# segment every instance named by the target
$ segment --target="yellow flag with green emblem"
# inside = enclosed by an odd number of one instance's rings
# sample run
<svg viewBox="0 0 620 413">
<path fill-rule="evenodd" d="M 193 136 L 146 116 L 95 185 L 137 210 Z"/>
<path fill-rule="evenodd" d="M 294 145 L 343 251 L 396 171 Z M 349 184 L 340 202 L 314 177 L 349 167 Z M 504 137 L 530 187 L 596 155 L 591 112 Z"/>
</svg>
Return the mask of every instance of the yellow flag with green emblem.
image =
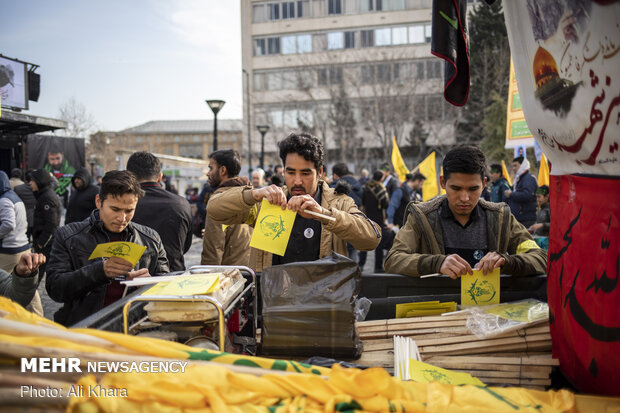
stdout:
<svg viewBox="0 0 620 413">
<path fill-rule="evenodd" d="M 395 137 L 392 137 L 392 145 L 393 143 L 392 150 L 391 159 L 394 170 L 398 176 L 399 180 L 401 183 L 405 181 L 405 176 L 410 172 L 406 166 L 399 149 Z"/>
<path fill-rule="evenodd" d="M 541 156 L 539 171 L 538 176 L 538 185 L 540 186 L 545 185 L 549 186 L 549 180 L 550 180 L 549 176 L 550 172 L 548 164 L 547 159 L 544 153 Z"/>
</svg>

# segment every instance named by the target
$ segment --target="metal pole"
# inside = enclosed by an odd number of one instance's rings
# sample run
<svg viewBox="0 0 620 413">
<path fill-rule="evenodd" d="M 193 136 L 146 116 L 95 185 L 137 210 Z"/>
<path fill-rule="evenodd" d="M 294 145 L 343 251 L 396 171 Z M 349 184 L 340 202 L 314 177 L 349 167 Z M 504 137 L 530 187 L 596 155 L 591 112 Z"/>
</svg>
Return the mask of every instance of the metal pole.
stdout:
<svg viewBox="0 0 620 413">
<path fill-rule="evenodd" d="M 248 168 L 249 166 L 248 174 L 251 174 L 252 170 L 252 160 L 251 137 L 251 117 L 250 112 L 251 114 L 250 107 L 250 89 L 249 72 L 244 69 L 242 70 L 246 77 L 246 102 L 247 108 L 246 106 L 247 115 L 246 113 L 247 121 L 247 131 L 248 137 L 247 135 L 248 147 Z"/>
<path fill-rule="evenodd" d="M 218 150 L 217 133 L 217 112 L 214 112 L 214 123 L 213 142 L 213 151 L 217 151 Z"/>
<path fill-rule="evenodd" d="M 261 169 L 265 170 L 264 169 L 264 139 L 266 132 L 267 131 L 261 131 L 261 146 L 260 165 Z"/>
</svg>

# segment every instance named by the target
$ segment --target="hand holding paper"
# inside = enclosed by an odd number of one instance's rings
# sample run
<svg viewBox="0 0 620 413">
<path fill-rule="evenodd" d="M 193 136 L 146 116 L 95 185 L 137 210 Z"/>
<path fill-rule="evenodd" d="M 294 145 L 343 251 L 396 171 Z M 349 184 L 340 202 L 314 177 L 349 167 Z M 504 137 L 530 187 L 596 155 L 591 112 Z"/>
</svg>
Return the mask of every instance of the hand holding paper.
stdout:
<svg viewBox="0 0 620 413">
<path fill-rule="evenodd" d="M 481 270 L 474 270 L 472 275 L 466 275 L 461 277 L 461 306 L 475 306 L 495 304 L 499 304 L 500 290 L 500 273 L 499 268 L 495 268 L 494 270 L 484 275 Z"/>
<path fill-rule="evenodd" d="M 289 209 L 282 210 L 280 206 L 269 203 L 267 199 L 263 199 L 260 210 L 249 246 L 273 253 L 281 256 L 285 253 L 292 230 L 293 224 L 295 220 L 296 212 Z"/>
<path fill-rule="evenodd" d="M 146 246 L 142 246 L 131 242 L 111 242 L 97 245 L 91 254 L 89 260 L 96 258 L 101 258 L 108 257 L 109 259 L 104 262 L 104 270 L 108 278 L 112 278 L 126 275 L 132 278 L 143 276 L 148 276 L 148 271 L 147 269 L 129 273 L 138 262 L 140 258 L 146 249 Z"/>
</svg>

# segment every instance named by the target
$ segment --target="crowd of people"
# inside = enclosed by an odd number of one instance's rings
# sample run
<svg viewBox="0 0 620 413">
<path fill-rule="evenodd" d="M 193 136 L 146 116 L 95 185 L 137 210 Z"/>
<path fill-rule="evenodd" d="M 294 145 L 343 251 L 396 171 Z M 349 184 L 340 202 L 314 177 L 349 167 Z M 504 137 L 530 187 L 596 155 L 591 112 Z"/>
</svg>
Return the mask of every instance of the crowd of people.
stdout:
<svg viewBox="0 0 620 413">
<path fill-rule="evenodd" d="M 149 152 L 136 152 L 130 156 L 123 171 L 107 171 L 99 184 L 93 182 L 88 170 L 79 167 L 72 176 L 64 223 L 60 226 L 62 210 L 55 188 L 53 176 L 45 168 L 29 171 L 25 180 L 20 169 L 11 170 L 11 179 L 0 170 L 0 292 L 42 315 L 37 286 L 43 277 L 49 297 L 64 305 L 54 316 L 54 320 L 70 326 L 121 298 L 125 292 L 121 280 L 185 271 L 184 255 L 190 248 L 193 236 L 202 237 L 201 265 L 246 265 L 258 272 L 272 265 L 315 260 L 335 252 L 352 258 L 364 269 L 369 251 L 375 251 L 374 273 L 388 272 L 413 276 L 438 273 L 456 278 L 478 268 L 485 273 L 500 266 L 504 274 L 527 275 L 545 273 L 546 255 L 531 236 L 549 234 L 549 187 L 537 185 L 527 160 L 517 156 L 512 163 L 515 184 L 511 188 L 497 163 L 488 166 L 483 152 L 472 146 L 456 147 L 445 155 L 440 183 L 447 193 L 422 203 L 423 185 L 427 177 L 415 170 L 400 183 L 387 162 L 371 173 L 364 169 L 357 179 L 345 163 L 334 163 L 329 177 L 322 142 L 307 133 L 292 134 L 278 143 L 281 164 L 253 170 L 250 179 L 242 176 L 239 154 L 227 148 L 209 154 L 208 181 L 200 191 L 188 191 L 184 198 L 165 185 L 161 161 Z M 262 200 L 297 212 L 285 253 L 281 257 L 249 246 Z M 89 259 L 96 245 L 116 241 L 136 243 L 147 248 L 135 266 L 119 257 Z M 193 214 L 189 203 L 197 204 Z"/>
</svg>

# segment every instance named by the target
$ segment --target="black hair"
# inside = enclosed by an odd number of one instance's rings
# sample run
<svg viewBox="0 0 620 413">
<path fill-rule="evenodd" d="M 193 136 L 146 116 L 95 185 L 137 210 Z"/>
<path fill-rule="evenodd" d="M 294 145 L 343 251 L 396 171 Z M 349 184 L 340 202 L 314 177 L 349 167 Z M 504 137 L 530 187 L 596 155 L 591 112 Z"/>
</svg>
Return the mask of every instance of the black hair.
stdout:
<svg viewBox="0 0 620 413">
<path fill-rule="evenodd" d="M 426 176 L 425 176 L 419 172 L 415 172 L 417 173 L 413 174 L 411 179 L 409 180 L 413 182 L 420 180 L 426 180 Z"/>
<path fill-rule="evenodd" d="M 139 182 L 148 181 L 152 182 L 156 181 L 161 170 L 162 166 L 161 161 L 157 157 L 150 153 L 145 151 L 140 151 L 132 154 L 127 161 L 126 169 L 132 172 L 136 177 Z"/>
<path fill-rule="evenodd" d="M 339 162 L 341 163 L 336 163 L 332 168 L 332 173 L 340 177 L 350 174 L 350 172 L 348 169 L 347 165 L 345 163 Z"/>
<path fill-rule="evenodd" d="M 372 179 L 376 181 L 381 181 L 383 177 L 383 172 L 380 170 L 376 170 L 378 171 L 374 171 L 373 174 Z"/>
<path fill-rule="evenodd" d="M 64 141 L 60 138 L 56 137 L 52 138 L 50 143 L 48 147 L 48 154 L 53 153 L 60 153 L 64 154 Z"/>
<path fill-rule="evenodd" d="M 286 158 L 289 153 L 295 153 L 303 157 L 305 160 L 313 162 L 317 171 L 320 169 L 323 164 L 324 158 L 324 151 L 323 146 L 319 139 L 307 133 L 302 133 L 298 134 L 292 133 L 279 143 L 278 143 L 280 158 L 286 166 Z"/>
<path fill-rule="evenodd" d="M 445 156 L 443 160 L 443 171 L 445 182 L 449 179 L 450 173 L 479 174 L 483 182 L 485 178 L 486 166 L 486 159 L 484 153 L 478 148 L 474 146 L 459 146 L 449 151 Z"/>
<path fill-rule="evenodd" d="M 500 176 L 504 175 L 503 174 L 502 166 L 499 164 L 495 163 L 490 165 L 490 172 L 493 173 L 500 173 Z"/>
<path fill-rule="evenodd" d="M 109 171 L 103 176 L 99 194 L 99 197 L 102 202 L 106 199 L 108 195 L 115 196 L 122 196 L 126 194 L 132 194 L 138 197 L 138 199 L 142 198 L 145 194 L 140 185 L 135 175 L 130 171 L 126 170 L 122 171 L 114 170 L 113 171 Z"/>
<path fill-rule="evenodd" d="M 16 178 L 23 179 L 23 174 L 21 169 L 19 168 L 13 168 L 11 171 L 11 178 Z"/>
<path fill-rule="evenodd" d="M 544 196 L 549 195 L 549 186 L 545 185 L 541 185 L 536 191 L 536 194 L 540 194 Z"/>
<path fill-rule="evenodd" d="M 226 169 L 228 178 L 237 177 L 240 172 L 241 168 L 240 158 L 238 152 L 234 150 L 230 149 L 225 149 L 221 150 L 215 151 L 209 155 L 209 159 L 214 159 L 218 166 L 224 166 Z"/>
<path fill-rule="evenodd" d="M 517 163 L 522 164 L 524 161 L 524 157 L 522 156 L 518 156 L 520 157 L 515 157 L 512 162 L 519 162 Z"/>
<path fill-rule="evenodd" d="M 391 170 L 390 165 L 388 162 L 383 162 L 381 165 L 380 170 L 388 172 Z"/>
<path fill-rule="evenodd" d="M 275 164 L 277 165 L 273 166 L 273 169 L 274 171 L 278 169 L 278 168 L 282 168 L 283 170 L 283 165 L 279 164 Z"/>
</svg>

